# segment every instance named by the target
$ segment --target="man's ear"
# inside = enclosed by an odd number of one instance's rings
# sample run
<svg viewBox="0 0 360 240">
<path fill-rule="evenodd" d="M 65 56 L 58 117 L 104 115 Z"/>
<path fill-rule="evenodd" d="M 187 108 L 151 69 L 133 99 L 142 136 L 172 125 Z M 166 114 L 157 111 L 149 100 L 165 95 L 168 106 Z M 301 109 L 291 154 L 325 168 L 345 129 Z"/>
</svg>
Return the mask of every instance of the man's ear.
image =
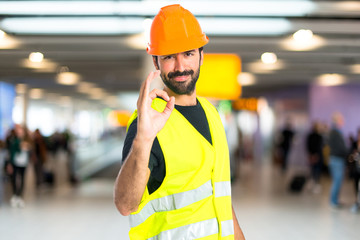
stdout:
<svg viewBox="0 0 360 240">
<path fill-rule="evenodd" d="M 152 56 L 153 63 L 157 71 L 158 70 L 159 70 L 158 60 L 158 56 Z"/>
<path fill-rule="evenodd" d="M 203 64 L 204 54 L 203 50 L 200 50 L 199 48 L 200 62 L 200 66 Z"/>
</svg>

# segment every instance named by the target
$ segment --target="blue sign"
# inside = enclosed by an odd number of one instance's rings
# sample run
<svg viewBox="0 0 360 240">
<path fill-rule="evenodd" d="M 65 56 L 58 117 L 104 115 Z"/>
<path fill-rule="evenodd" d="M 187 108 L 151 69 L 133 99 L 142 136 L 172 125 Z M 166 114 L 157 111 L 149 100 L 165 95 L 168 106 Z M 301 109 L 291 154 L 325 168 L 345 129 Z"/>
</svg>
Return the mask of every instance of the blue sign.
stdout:
<svg viewBox="0 0 360 240">
<path fill-rule="evenodd" d="M 12 113 L 14 106 L 14 100 L 16 96 L 15 87 L 12 85 L 8 83 L 2 82 L 0 82 L 0 139 L 4 139 L 6 134 L 8 130 L 12 128 L 14 124 L 12 118 Z"/>
</svg>

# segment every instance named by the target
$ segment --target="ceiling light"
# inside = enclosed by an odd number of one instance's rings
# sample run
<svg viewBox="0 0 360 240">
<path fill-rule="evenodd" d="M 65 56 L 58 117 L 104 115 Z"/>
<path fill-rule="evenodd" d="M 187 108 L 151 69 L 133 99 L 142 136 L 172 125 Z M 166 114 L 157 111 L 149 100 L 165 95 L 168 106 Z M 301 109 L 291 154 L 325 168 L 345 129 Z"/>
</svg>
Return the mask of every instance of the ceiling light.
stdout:
<svg viewBox="0 0 360 240">
<path fill-rule="evenodd" d="M 35 71 L 42 72 L 55 72 L 56 69 L 58 65 L 50 60 L 45 59 L 40 62 L 32 62 L 28 59 L 23 59 L 20 63 L 21 66 L 27 68 L 31 68 Z"/>
<path fill-rule="evenodd" d="M 325 45 L 326 44 L 326 40 L 321 37 L 317 35 L 312 35 L 311 39 L 307 40 L 308 41 L 295 40 L 294 36 L 288 38 L 282 41 L 281 44 L 284 49 L 292 51 L 308 51 L 313 50 L 320 47 Z"/>
<path fill-rule="evenodd" d="M 13 14 L 18 15 L 103 15 L 143 15 L 155 15 L 161 7 L 170 3 L 178 3 L 178 1 L 166 1 L 161 1 L 4 1 L 0 2 L 0 14 L 7 15 Z M 184 7 L 192 11 L 194 15 L 205 15 L 222 16 L 226 15 L 257 16 L 304 16 L 312 12 L 315 8 L 315 4 L 308 0 L 286 1 L 231 1 L 227 0 L 221 1 L 207 1 L 205 5 L 203 1 L 197 0 L 188 1 L 184 0 L 180 2 Z"/>
<path fill-rule="evenodd" d="M 325 86 L 334 86 L 341 85 L 345 83 L 345 78 L 343 75 L 337 74 L 323 74 L 318 77 L 316 82 L 318 85 Z"/>
<path fill-rule="evenodd" d="M 60 17 L 53 17 L 49 18 L 43 17 L 27 17 L 19 18 L 13 17 L 15 18 L 6 18 L 0 21 L 0 25 L 3 29 L 9 32 L 20 34 L 74 34 L 78 35 L 89 34 L 105 34 L 109 35 L 116 34 L 132 34 L 142 32 L 142 26 L 143 18 L 135 18 L 103 17 L 70 17 L 66 18 Z"/>
<path fill-rule="evenodd" d="M 95 95 L 99 95 L 105 92 L 104 89 L 97 87 L 98 88 L 94 88 L 90 89 L 89 94 Z"/>
<path fill-rule="evenodd" d="M 101 99 L 105 97 L 106 93 L 104 89 L 100 88 L 93 88 L 87 93 L 89 94 L 89 98 L 94 99 Z"/>
<path fill-rule="evenodd" d="M 238 81 L 241 86 L 247 86 L 254 85 L 256 83 L 255 76 L 252 74 L 248 72 L 243 72 L 238 75 Z"/>
<path fill-rule="evenodd" d="M 301 29 L 299 30 L 293 34 L 293 38 L 297 41 L 303 42 L 305 41 L 309 41 L 311 40 L 313 36 L 313 32 L 311 30 L 305 29 Z"/>
<path fill-rule="evenodd" d="M 17 84 L 15 88 L 16 89 L 16 93 L 18 94 L 22 94 L 26 93 L 27 87 L 27 85 L 25 84 Z"/>
<path fill-rule="evenodd" d="M 33 52 L 29 54 L 29 59 L 31 62 L 38 63 L 42 62 L 44 57 L 42 53 L 40 52 Z"/>
<path fill-rule="evenodd" d="M 285 33 L 290 30 L 290 26 L 287 20 L 283 19 L 250 19 L 244 18 L 240 19 L 234 18 L 199 18 L 198 19 L 205 33 L 209 35 L 226 35 L 230 36 L 241 35 L 276 35 Z M 130 47 L 141 50 L 146 49 L 147 45 L 150 41 L 150 29 L 152 20 L 146 18 L 143 23 L 143 29 L 140 33 L 133 35 L 129 36 L 126 40 L 126 44 Z"/>
<path fill-rule="evenodd" d="M 276 63 L 277 59 L 277 57 L 275 53 L 270 52 L 266 52 L 261 55 L 261 59 L 264 64 L 272 64 Z"/>
<path fill-rule="evenodd" d="M 360 64 L 355 64 L 350 67 L 352 72 L 352 73 L 356 74 L 360 74 Z"/>
<path fill-rule="evenodd" d="M 282 61 L 281 60 L 277 60 L 277 62 L 273 64 L 264 64 L 261 60 L 250 63 L 247 64 L 247 68 L 249 72 L 263 74 L 267 74 L 277 70 L 282 69 L 285 67 L 285 63 Z"/>
<path fill-rule="evenodd" d="M 0 14 L 30 15 L 80 15 L 84 14 L 85 15 L 110 14 L 112 9 L 115 5 L 110 1 L 48 1 L 8 1 L 0 3 Z"/>
<path fill-rule="evenodd" d="M 0 30 L 0 49 L 13 49 L 17 48 L 20 44 L 20 42 L 16 39 L 6 34 L 4 31 Z"/>
<path fill-rule="evenodd" d="M 81 82 L 77 85 L 77 91 L 81 93 L 89 93 L 91 89 L 95 87 L 95 84 L 94 83 L 84 82 L 83 81 Z"/>
<path fill-rule="evenodd" d="M 1 30 L 0 31 L 0 40 L 5 38 L 5 32 Z"/>
<path fill-rule="evenodd" d="M 40 99 L 42 98 L 44 94 L 44 90 L 39 88 L 32 88 L 34 89 L 30 89 L 29 93 L 29 97 L 33 99 Z"/>
<path fill-rule="evenodd" d="M 7 31 L 18 34 L 68 34 L 72 35 L 101 34 L 109 35 L 120 34 L 136 34 L 144 32 L 143 25 L 149 23 L 142 17 L 66 17 L 68 18 L 60 17 L 24 17 L 20 18 L 14 17 L 12 18 L 5 18 L 0 21 L 0 26 Z M 275 35 L 284 34 L 291 30 L 291 25 L 289 21 L 284 18 L 256 18 L 212 17 L 197 17 L 200 23 L 204 32 L 211 35 Z"/>
<path fill-rule="evenodd" d="M 77 84 L 80 80 L 80 75 L 76 73 L 72 72 L 60 72 L 56 77 L 57 84 L 58 83 L 64 85 L 73 85 Z"/>
<path fill-rule="evenodd" d="M 345 11 L 351 13 L 358 13 L 360 10 L 360 3 L 357 1 L 344 1 L 340 2 L 336 2 L 335 4 L 338 10 Z"/>
<path fill-rule="evenodd" d="M 234 18 L 230 17 L 226 18 L 199 18 L 198 19 L 203 31 L 209 35 L 227 35 L 231 36 L 242 35 L 246 36 L 251 35 L 278 35 L 283 34 L 287 32 L 291 29 L 291 25 L 287 19 L 281 18 Z"/>
</svg>

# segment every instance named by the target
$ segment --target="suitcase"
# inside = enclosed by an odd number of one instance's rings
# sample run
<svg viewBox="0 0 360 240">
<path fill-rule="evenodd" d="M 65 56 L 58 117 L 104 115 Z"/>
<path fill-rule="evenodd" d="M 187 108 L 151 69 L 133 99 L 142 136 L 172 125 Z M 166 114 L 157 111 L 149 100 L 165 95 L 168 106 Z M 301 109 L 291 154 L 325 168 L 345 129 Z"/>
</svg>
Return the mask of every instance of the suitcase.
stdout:
<svg viewBox="0 0 360 240">
<path fill-rule="evenodd" d="M 45 183 L 51 186 L 53 186 L 55 182 L 54 173 L 49 171 L 45 171 L 44 174 L 44 178 L 43 178 Z"/>
<path fill-rule="evenodd" d="M 303 175 L 295 175 L 290 182 L 289 189 L 292 192 L 297 193 L 301 192 L 304 186 L 306 181 L 306 177 Z"/>
</svg>

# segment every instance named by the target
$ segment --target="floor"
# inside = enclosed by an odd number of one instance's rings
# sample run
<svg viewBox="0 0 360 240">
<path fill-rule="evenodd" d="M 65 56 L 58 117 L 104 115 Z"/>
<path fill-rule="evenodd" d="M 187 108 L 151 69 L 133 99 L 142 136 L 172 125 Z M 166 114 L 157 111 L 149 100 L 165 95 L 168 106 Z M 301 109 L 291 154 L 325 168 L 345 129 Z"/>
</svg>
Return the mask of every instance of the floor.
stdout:
<svg viewBox="0 0 360 240">
<path fill-rule="evenodd" d="M 249 162 L 241 164 L 239 176 L 232 186 L 234 209 L 247 240 L 333 240 L 337 239 L 352 240 L 359 239 L 360 231 L 360 213 L 354 214 L 349 210 L 351 205 L 355 200 L 350 181 L 346 181 L 343 187 L 341 200 L 345 203 L 345 207 L 341 209 L 332 209 L 328 203 L 328 194 L 331 180 L 325 175 L 322 179 L 322 193 L 314 194 L 306 189 L 298 194 L 290 193 L 287 188 L 289 180 L 293 174 L 292 170 L 286 174 L 282 174 L 278 169 L 268 164 L 260 165 Z M 120 215 L 117 211 L 112 201 L 113 184 L 118 165 L 109 167 L 107 174 L 99 174 L 81 183 L 77 187 L 72 187 L 64 181 L 58 181 L 56 188 L 45 187 L 39 191 L 35 191 L 31 186 L 31 169 L 28 169 L 28 181 L 25 197 L 26 207 L 21 209 L 10 207 L 7 198 L 0 208 L 0 234 L 2 240 L 62 240 L 66 239 L 89 240 L 128 240 L 127 234 L 129 227 L 127 218 Z"/>
</svg>

